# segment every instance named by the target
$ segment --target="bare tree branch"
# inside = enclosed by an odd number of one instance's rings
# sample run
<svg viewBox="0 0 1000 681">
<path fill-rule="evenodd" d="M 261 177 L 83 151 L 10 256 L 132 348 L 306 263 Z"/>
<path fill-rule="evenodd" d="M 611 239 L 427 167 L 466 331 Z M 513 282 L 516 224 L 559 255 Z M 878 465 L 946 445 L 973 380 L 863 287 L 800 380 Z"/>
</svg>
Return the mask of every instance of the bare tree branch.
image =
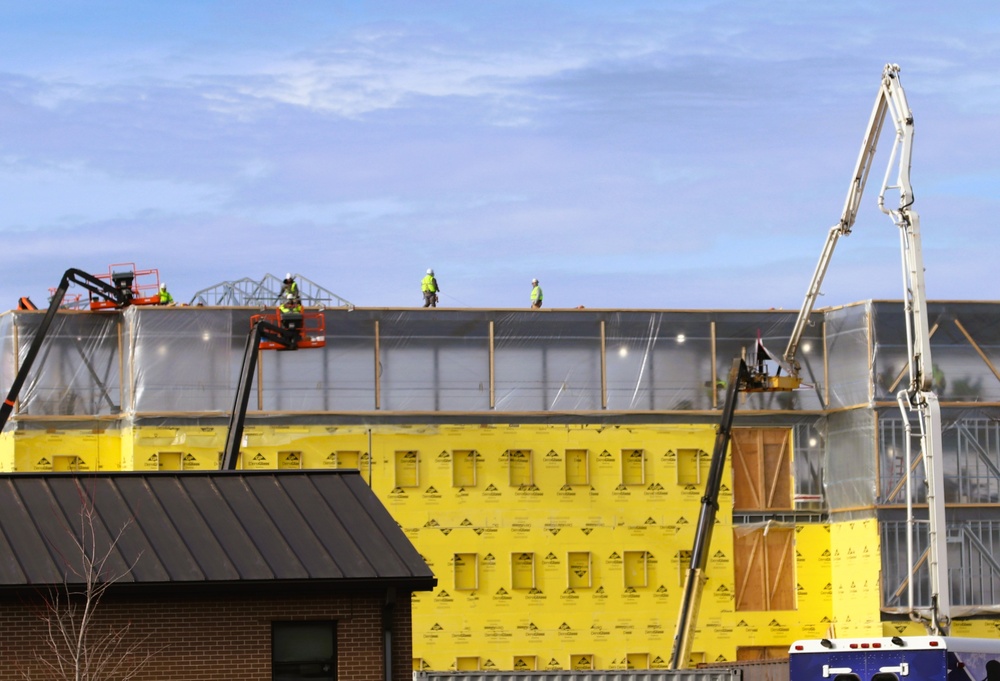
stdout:
<svg viewBox="0 0 1000 681">
<path fill-rule="evenodd" d="M 76 484 L 80 499 L 78 525 L 66 528 L 72 544 L 73 556 L 59 555 L 63 561 L 64 575 L 62 585 L 48 590 L 39 617 L 47 628 L 44 644 L 34 651 L 35 662 L 43 678 L 61 681 L 101 681 L 112 678 L 124 681 L 134 678 L 150 659 L 164 648 L 151 650 L 146 645 L 151 635 L 137 636 L 133 634 L 131 621 L 123 626 L 98 627 L 95 616 L 102 599 L 112 586 L 130 575 L 141 557 L 137 555 L 119 571 L 112 570 L 112 564 L 119 553 L 119 544 L 135 518 L 130 518 L 117 530 L 109 533 L 105 544 L 99 540 L 98 532 L 101 522 L 94 497 L 87 494 L 79 479 Z M 31 670 L 21 670 L 21 676 L 27 680 L 33 679 Z"/>
</svg>

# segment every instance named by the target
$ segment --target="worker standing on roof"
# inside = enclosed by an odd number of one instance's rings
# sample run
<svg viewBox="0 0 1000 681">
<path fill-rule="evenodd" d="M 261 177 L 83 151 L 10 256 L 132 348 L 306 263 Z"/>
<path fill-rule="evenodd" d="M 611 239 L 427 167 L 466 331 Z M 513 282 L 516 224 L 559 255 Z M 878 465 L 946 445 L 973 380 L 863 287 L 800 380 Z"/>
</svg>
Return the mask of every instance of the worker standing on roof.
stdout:
<svg viewBox="0 0 1000 681">
<path fill-rule="evenodd" d="M 421 286 L 424 299 L 423 308 L 436 307 L 438 300 L 438 293 L 440 289 L 436 280 L 433 269 L 427 269 L 426 274 L 422 279 Z"/>
<path fill-rule="evenodd" d="M 173 297 L 167 289 L 166 283 L 161 283 L 159 287 L 159 305 L 173 305 L 175 301 Z"/>
<path fill-rule="evenodd" d="M 292 273 L 287 273 L 285 278 L 283 281 L 280 296 L 283 298 L 290 294 L 297 300 L 301 300 L 299 291 L 299 287 Z"/>
<path fill-rule="evenodd" d="M 541 288 L 537 279 L 532 279 L 531 303 L 531 307 L 536 309 L 541 308 L 543 300 L 543 293 Z"/>
</svg>

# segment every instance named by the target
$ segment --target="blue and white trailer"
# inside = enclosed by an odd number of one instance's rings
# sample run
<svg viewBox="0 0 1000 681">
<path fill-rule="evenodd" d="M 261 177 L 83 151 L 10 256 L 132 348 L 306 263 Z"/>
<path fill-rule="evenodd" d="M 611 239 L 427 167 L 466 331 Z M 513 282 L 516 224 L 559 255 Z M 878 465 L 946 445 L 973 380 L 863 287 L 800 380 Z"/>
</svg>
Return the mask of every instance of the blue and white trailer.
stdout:
<svg viewBox="0 0 1000 681">
<path fill-rule="evenodd" d="M 968 638 L 945 636 L 883 637 L 803 640 L 792 644 L 789 650 L 789 678 L 793 681 L 1000 681 L 1000 639 Z"/>
</svg>

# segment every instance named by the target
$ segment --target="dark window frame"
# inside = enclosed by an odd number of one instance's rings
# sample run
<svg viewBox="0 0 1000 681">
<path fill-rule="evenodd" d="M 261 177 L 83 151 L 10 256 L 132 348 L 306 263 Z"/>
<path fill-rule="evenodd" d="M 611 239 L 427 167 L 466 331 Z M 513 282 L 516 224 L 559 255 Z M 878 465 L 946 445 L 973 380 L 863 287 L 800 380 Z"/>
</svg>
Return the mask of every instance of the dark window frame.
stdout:
<svg viewBox="0 0 1000 681">
<path fill-rule="evenodd" d="M 336 681 L 338 649 L 337 642 L 337 620 L 276 620 L 271 622 L 271 681 L 300 681 L 305 679 L 327 681 Z M 278 653 L 282 646 L 279 645 L 279 636 L 289 635 L 309 629 L 315 629 L 317 639 L 322 637 L 321 627 L 327 629 L 330 636 L 330 657 L 315 657 L 296 659 L 278 659 Z"/>
</svg>

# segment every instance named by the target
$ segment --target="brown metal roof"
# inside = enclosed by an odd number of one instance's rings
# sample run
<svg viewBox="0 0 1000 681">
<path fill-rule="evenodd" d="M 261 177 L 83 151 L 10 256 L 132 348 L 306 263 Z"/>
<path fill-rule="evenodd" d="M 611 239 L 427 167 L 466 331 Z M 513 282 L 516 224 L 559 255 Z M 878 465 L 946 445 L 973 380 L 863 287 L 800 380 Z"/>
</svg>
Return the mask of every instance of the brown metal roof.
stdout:
<svg viewBox="0 0 1000 681">
<path fill-rule="evenodd" d="M 429 567 L 357 471 L 273 471 L 62 474 L 0 474 L 0 587 L 80 582 L 81 550 L 73 538 L 96 536 L 96 556 L 109 553 L 104 572 L 136 585 L 273 582 L 302 583 L 321 581 L 345 583 L 388 581 L 417 590 L 431 590 L 436 582 Z M 93 523 L 86 518 L 86 509 L 93 508 Z"/>
</svg>

